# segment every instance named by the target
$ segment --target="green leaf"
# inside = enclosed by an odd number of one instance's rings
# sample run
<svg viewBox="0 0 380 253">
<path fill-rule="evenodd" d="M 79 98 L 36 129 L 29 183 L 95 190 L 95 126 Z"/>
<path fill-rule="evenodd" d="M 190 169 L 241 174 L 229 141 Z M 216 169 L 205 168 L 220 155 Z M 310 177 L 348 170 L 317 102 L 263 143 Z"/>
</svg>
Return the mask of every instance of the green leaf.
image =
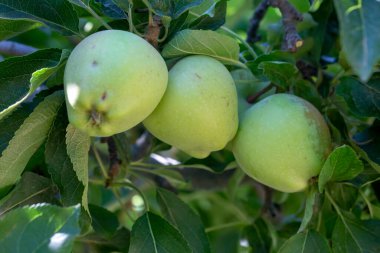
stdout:
<svg viewBox="0 0 380 253">
<path fill-rule="evenodd" d="M 85 252 L 90 248 L 95 252 L 106 252 L 104 253 L 113 252 L 117 252 L 128 253 L 128 251 L 130 240 L 130 232 L 125 228 L 121 228 L 111 237 L 104 237 L 98 234 L 92 233 L 93 234 L 88 234 L 82 237 L 82 247 L 75 245 L 76 252 Z"/>
<path fill-rule="evenodd" d="M 331 251 L 328 245 L 327 240 L 316 231 L 311 230 L 296 234 L 286 241 L 280 249 L 278 253 L 307 253 L 311 252 L 316 253 L 330 253 Z"/>
<path fill-rule="evenodd" d="M 257 78 L 261 77 L 263 74 L 263 69 L 259 68 L 259 65 L 264 62 L 279 62 L 277 61 L 290 63 L 294 65 L 295 63 L 294 56 L 292 56 L 289 52 L 279 51 L 272 51 L 271 53 L 258 56 L 255 60 L 247 62 L 246 64 L 247 66 Z"/>
<path fill-rule="evenodd" d="M 325 186 L 328 182 L 339 181 L 344 181 L 352 179 L 358 175 L 363 169 L 363 163 L 360 161 L 355 152 L 351 147 L 344 145 L 337 148 L 329 155 L 322 168 L 320 173 L 318 183 L 320 193 L 324 190 Z"/>
<path fill-rule="evenodd" d="M 8 146 L 9 142 L 13 137 L 17 129 L 21 126 L 24 121 L 29 115 L 33 110 L 35 108 L 36 104 L 34 102 L 31 104 L 29 103 L 24 105 L 16 110 L 11 114 L 4 118 L 5 119 L 0 120 L 0 153 L 2 153 L 7 146 Z"/>
<path fill-rule="evenodd" d="M 59 109 L 62 105 L 64 100 L 63 92 L 59 91 L 47 97 L 46 97 L 44 101 L 40 103 L 24 122 L 20 128 L 16 132 L 14 136 L 0 158 L 0 189 L 4 191 L 15 183 L 16 183 L 29 160 L 32 156 L 43 143 L 48 135 L 51 125 L 53 122 Z"/>
<path fill-rule="evenodd" d="M 190 24 L 190 28 L 195 29 L 211 30 L 215 30 L 222 26 L 225 22 L 226 13 L 227 9 L 227 2 L 224 0 L 222 0 L 218 2 L 213 4 L 204 14 L 196 19 Z"/>
<path fill-rule="evenodd" d="M 313 185 L 307 195 L 304 214 L 302 221 L 302 222 L 298 231 L 299 232 L 304 232 L 312 222 L 314 217 L 317 216 L 320 210 L 321 202 L 321 195 L 318 191 L 316 185 Z"/>
<path fill-rule="evenodd" d="M 46 50 L 41 50 L 26 56 L 9 58 L 0 63 L 0 96 L 2 100 L 0 104 L 0 119 L 1 119 L 8 114 L 24 101 L 63 63 L 65 53 L 58 49 L 44 49 Z"/>
<path fill-rule="evenodd" d="M 272 82 L 277 86 L 281 87 L 281 88 L 285 89 L 291 85 L 292 85 L 296 78 L 298 73 L 298 70 L 296 66 L 287 62 L 273 61 L 264 61 L 259 64 L 258 68 L 263 70 L 263 74 Z"/>
<path fill-rule="evenodd" d="M 371 220 L 361 221 L 347 215 L 344 215 L 339 218 L 336 223 L 334 229 L 332 237 L 333 249 L 334 253 L 376 253 L 380 252 L 380 221 L 376 220 Z"/>
<path fill-rule="evenodd" d="M 334 0 L 335 8 L 338 16 L 339 22 L 341 39 L 343 50 L 354 70 L 360 77 L 361 81 L 367 81 L 370 77 L 375 64 L 380 60 L 380 34 L 378 31 L 378 27 L 380 27 L 380 20 L 378 16 L 380 12 L 380 3 L 376 0 L 355 1 L 341 0 Z"/>
<path fill-rule="evenodd" d="M 249 244 L 255 253 L 265 253 L 270 252 L 272 241 L 268 227 L 264 220 L 261 218 L 257 218 L 254 223 L 250 226 L 245 227 L 243 231 L 243 235 L 248 239 Z"/>
<path fill-rule="evenodd" d="M 372 168 L 372 167 L 369 166 L 365 168 L 362 173 L 361 173 L 351 181 L 350 182 L 354 185 L 359 188 L 380 180 L 380 173 Z"/>
<path fill-rule="evenodd" d="M 41 0 L 37 1 L 29 0 L 20 0 L 16 1 L 10 0 L 2 0 L 0 4 L 0 18 L 5 18 L 19 20 L 28 20 L 37 21 L 49 26 L 59 31 L 64 32 L 67 34 L 78 34 L 79 32 L 78 26 L 79 22 L 77 15 L 73 8 L 69 2 L 65 0 L 57 0 L 53 1 L 47 0 Z"/>
<path fill-rule="evenodd" d="M 169 16 L 173 19 L 177 18 L 183 13 L 189 9 L 202 3 L 202 0 L 147 0 L 147 1 L 150 5 L 150 6 L 157 15 L 162 16 Z"/>
<path fill-rule="evenodd" d="M 329 191 L 330 193 L 333 198 L 341 208 L 347 210 L 351 210 L 357 200 L 358 196 L 359 193 L 357 188 L 353 186 L 348 184 L 336 183 L 337 184 L 333 184 L 329 187 Z"/>
<path fill-rule="evenodd" d="M 68 123 L 66 108 L 67 107 L 63 106 L 60 109 L 52 127 L 45 146 L 45 161 L 48 167 L 48 169 L 53 181 L 57 186 L 60 192 L 61 200 L 64 206 L 68 206 L 83 202 L 84 192 L 85 188 L 82 182 L 79 180 L 67 151 L 66 142 L 66 130 Z"/>
<path fill-rule="evenodd" d="M 92 219 L 92 226 L 97 233 L 104 236 L 108 238 L 111 238 L 115 233 L 119 225 L 118 219 L 116 215 L 115 214 L 100 206 L 98 206 L 90 204 L 88 207 L 89 207 L 89 211 Z"/>
<path fill-rule="evenodd" d="M 198 215 L 194 213 L 195 212 L 173 193 L 163 189 L 159 187 L 156 197 L 161 209 L 164 216 L 169 222 L 179 230 L 191 248 L 192 252 L 203 252 L 205 253 L 210 252 L 210 247 L 203 223 Z"/>
<path fill-rule="evenodd" d="M 12 209 L 26 205 L 31 205 L 31 204 L 47 202 L 50 203 L 54 201 L 54 191 L 52 183 L 48 178 L 43 177 L 31 172 L 25 172 L 19 182 L 9 195 L 4 203 L 1 204 L 0 209 L 0 216 Z"/>
<path fill-rule="evenodd" d="M 376 117 L 380 119 L 380 77 L 373 78 L 367 82 L 369 83 L 363 83 L 351 77 L 345 77 L 340 80 L 338 87 L 337 85 L 336 91 L 337 95 L 343 97 L 352 113 L 360 117 Z"/>
<path fill-rule="evenodd" d="M 158 216 L 150 212 L 147 212 L 138 219 L 134 224 L 132 228 L 131 236 L 131 240 L 130 244 L 129 253 L 190 253 L 192 252 L 187 243 L 183 237 L 178 230 L 173 227 L 170 223 Z"/>
<path fill-rule="evenodd" d="M 28 253 L 31 252 L 71 252 L 74 239 L 79 235 L 80 231 L 78 223 L 80 210 L 79 206 L 65 208 L 44 204 L 38 204 L 13 210 L 5 215 L 0 220 L 0 234 L 2 235 L 0 239 L 0 252 Z"/>
<path fill-rule="evenodd" d="M 29 30 L 39 27 L 41 25 L 38 23 L 32 22 L 25 20 L 16 20 L 4 19 L 0 19 L 0 41 L 5 40 L 18 35 Z"/>
<path fill-rule="evenodd" d="M 176 36 L 164 46 L 162 53 L 163 57 L 168 58 L 181 57 L 189 55 L 204 55 L 212 57 L 227 65 L 233 65 L 240 66 L 243 64 L 239 62 L 239 46 L 237 42 L 230 37 L 213 31 L 199 30 L 184 30 L 176 34 Z"/>
<path fill-rule="evenodd" d="M 75 128 L 73 125 L 69 124 L 66 130 L 66 137 L 67 153 L 73 166 L 73 170 L 75 171 L 77 177 L 82 183 L 84 187 L 82 198 L 82 205 L 88 213 L 88 196 L 87 198 L 88 192 L 88 155 L 90 147 L 90 136 L 83 132 Z"/>
</svg>

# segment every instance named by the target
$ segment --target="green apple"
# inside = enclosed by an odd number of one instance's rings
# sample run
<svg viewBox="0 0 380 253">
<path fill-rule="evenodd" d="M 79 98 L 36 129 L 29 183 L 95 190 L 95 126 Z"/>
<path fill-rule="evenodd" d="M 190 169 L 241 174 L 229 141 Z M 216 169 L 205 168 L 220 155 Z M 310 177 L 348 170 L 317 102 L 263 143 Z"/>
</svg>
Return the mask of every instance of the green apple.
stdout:
<svg viewBox="0 0 380 253">
<path fill-rule="evenodd" d="M 247 174 L 258 181 L 275 189 L 285 192 L 295 192 L 303 190 L 307 187 L 309 179 L 319 174 L 324 162 L 330 151 L 331 141 L 328 128 L 322 116 L 314 106 L 305 100 L 293 95 L 287 94 L 274 94 L 260 101 L 245 112 L 237 134 L 232 145 L 233 152 L 238 164 Z"/>
<path fill-rule="evenodd" d="M 75 126 L 93 136 L 108 136 L 125 131 L 136 125 L 146 118 L 154 109 L 162 98 L 167 86 L 168 72 L 165 62 L 155 48 L 138 36 L 125 31 L 110 30 L 98 32 L 87 37 L 75 47 L 67 62 L 64 75 L 64 85 L 69 121 Z"/>
<path fill-rule="evenodd" d="M 203 158 L 209 155 L 213 151 L 221 150 L 234 136 L 237 130 L 238 124 L 238 117 L 237 94 L 234 82 L 226 67 L 218 61 L 210 57 L 204 56 L 189 56 L 177 62 L 169 72 L 169 79 L 167 91 L 158 106 L 154 111 L 143 123 L 150 132 L 159 139 L 183 151 L 196 158 Z"/>
</svg>

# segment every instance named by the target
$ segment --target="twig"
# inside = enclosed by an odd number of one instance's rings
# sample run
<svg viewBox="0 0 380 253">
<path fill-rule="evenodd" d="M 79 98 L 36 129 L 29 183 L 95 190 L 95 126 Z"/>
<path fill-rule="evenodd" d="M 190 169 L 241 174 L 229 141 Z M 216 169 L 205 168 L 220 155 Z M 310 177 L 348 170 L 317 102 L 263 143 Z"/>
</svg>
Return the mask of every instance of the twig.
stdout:
<svg viewBox="0 0 380 253">
<path fill-rule="evenodd" d="M 161 20 L 159 16 L 155 15 L 154 15 L 150 21 L 145 34 L 145 40 L 149 42 L 150 44 L 156 48 L 158 48 L 159 37 L 161 29 Z"/>
<path fill-rule="evenodd" d="M 296 30 L 296 23 L 303 20 L 302 15 L 286 0 L 268 0 L 271 6 L 279 8 L 282 14 L 282 18 L 283 22 L 285 35 L 284 36 L 283 48 L 292 52 L 295 52 L 298 48 L 302 46 L 303 42 L 300 36 Z"/>
<path fill-rule="evenodd" d="M 33 47 L 16 42 L 10 41 L 0 41 L 0 53 L 3 54 L 13 56 L 20 56 L 29 54 L 34 52 L 38 50 L 37 49 Z"/>
<path fill-rule="evenodd" d="M 272 84 L 270 84 L 258 92 L 247 98 L 247 102 L 251 104 L 252 104 L 261 96 L 273 88 L 275 86 Z"/>
<path fill-rule="evenodd" d="M 269 6 L 279 8 L 280 12 L 281 12 L 285 35 L 284 34 L 283 48 L 292 52 L 295 52 L 298 48 L 302 46 L 303 42 L 300 36 L 297 32 L 295 26 L 297 22 L 302 21 L 303 17 L 287 0 L 264 0 L 256 9 L 250 21 L 250 25 L 247 34 L 247 41 L 251 43 L 256 41 L 259 39 L 257 33 L 258 28 L 260 23 L 264 16 Z"/>
<path fill-rule="evenodd" d="M 104 138 L 107 143 L 108 147 L 109 157 L 109 164 L 108 177 L 107 177 L 105 186 L 108 187 L 109 187 L 115 177 L 116 177 L 120 170 L 120 166 L 121 162 L 119 158 L 118 159 L 117 148 L 116 143 L 112 137 L 106 137 L 108 138 Z"/>
<path fill-rule="evenodd" d="M 258 28 L 261 21 L 265 15 L 266 12 L 269 6 L 268 0 L 263 0 L 260 4 L 256 9 L 250 21 L 249 27 L 247 33 L 247 42 L 252 43 L 253 43 L 259 40 L 260 39 L 257 33 Z"/>
</svg>

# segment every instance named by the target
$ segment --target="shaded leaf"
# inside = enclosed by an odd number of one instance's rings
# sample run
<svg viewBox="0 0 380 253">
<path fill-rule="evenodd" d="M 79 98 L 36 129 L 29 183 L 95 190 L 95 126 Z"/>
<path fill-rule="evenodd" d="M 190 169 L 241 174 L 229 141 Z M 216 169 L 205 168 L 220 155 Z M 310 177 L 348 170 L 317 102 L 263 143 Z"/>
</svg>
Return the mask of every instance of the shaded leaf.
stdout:
<svg viewBox="0 0 380 253">
<path fill-rule="evenodd" d="M 63 58 L 61 58 L 62 51 L 57 49 L 44 49 L 46 50 L 41 50 L 26 56 L 8 58 L 0 63 L 0 96 L 2 100 L 0 104 L 0 119 L 1 119 L 29 97 L 59 66 L 62 62 Z"/>
<path fill-rule="evenodd" d="M 380 121 L 376 120 L 372 127 L 368 128 L 361 132 L 357 133 L 353 136 L 353 140 L 355 141 L 354 146 L 362 157 L 380 174 L 380 156 L 378 155 L 380 151 L 380 137 L 379 133 L 380 129 Z"/>
<path fill-rule="evenodd" d="M 79 32 L 78 25 L 79 21 L 76 13 L 68 1 L 64 0 L 57 0 L 53 1 L 47 0 L 41 0 L 37 1 L 31 0 L 19 0 L 15 1 L 11 0 L 2 0 L 0 4 L 0 18 L 4 18 L 22 20 L 31 20 L 40 22 L 60 31 L 70 34 L 78 34 Z"/>
<path fill-rule="evenodd" d="M 366 81 L 368 80 L 373 70 L 374 65 L 380 60 L 380 34 L 378 31 L 378 27 L 380 27 L 380 20 L 378 17 L 378 13 L 380 13 L 380 3 L 376 0 L 355 1 L 341 0 L 334 0 L 335 7 L 339 20 L 341 40 L 344 52 L 354 71 L 359 75 L 361 80 Z"/>
<path fill-rule="evenodd" d="M 325 186 L 328 182 L 339 181 L 343 181 L 352 179 L 358 175 L 363 169 L 363 163 L 360 161 L 355 152 L 351 147 L 344 145 L 343 146 L 336 148 L 329 156 L 325 162 L 321 170 L 318 181 L 319 191 L 322 192 Z"/>
<path fill-rule="evenodd" d="M 21 107 L 20 107 L 11 114 L 4 118 L 5 119 L 0 120 L 0 153 L 2 153 L 4 149 L 8 146 L 9 142 L 13 137 L 17 129 L 21 126 L 24 121 L 29 115 L 33 110 L 37 103 L 34 103 L 30 104 L 26 104 Z"/>
<path fill-rule="evenodd" d="M 0 19 L 0 41 L 3 40 L 16 36 L 26 31 L 36 28 L 40 26 L 40 24 L 33 22 L 32 22 L 25 20 L 18 20 L 4 19 Z"/>
<path fill-rule="evenodd" d="M 116 215 L 115 214 L 100 206 L 98 206 L 90 204 L 88 207 L 92 220 L 92 226 L 97 233 L 108 238 L 111 238 L 115 233 L 119 225 L 118 219 Z"/>
<path fill-rule="evenodd" d="M 318 215 L 322 200 L 321 199 L 321 195 L 318 191 L 316 185 L 313 185 L 307 195 L 304 214 L 302 221 L 302 222 L 298 231 L 299 232 L 304 232 L 308 227 L 310 223 L 312 223 L 314 217 Z"/>
<path fill-rule="evenodd" d="M 204 14 L 196 19 L 190 24 L 190 28 L 195 29 L 211 30 L 215 30 L 222 26 L 225 22 L 226 13 L 227 7 L 227 2 L 224 0 L 222 0 L 218 2 L 213 4 Z"/>
<path fill-rule="evenodd" d="M 311 252 L 316 253 L 327 253 L 331 252 L 330 248 L 329 248 L 327 240 L 316 231 L 311 230 L 296 234 L 286 241 L 280 249 L 278 253 L 307 253 Z"/>
<path fill-rule="evenodd" d="M 25 172 L 19 182 L 9 195 L 4 203 L 1 204 L 0 209 L 0 217 L 6 212 L 10 210 L 21 206 L 44 202 L 51 203 L 54 198 L 54 191 L 52 183 L 48 178 L 43 177 L 31 172 Z"/>
<path fill-rule="evenodd" d="M 78 223 L 80 210 L 79 206 L 65 208 L 43 204 L 38 204 L 13 210 L 5 215 L 0 220 L 0 234 L 2 235 L 0 239 L 0 252 L 12 252 L 16 253 L 27 252 L 71 252 L 73 241 L 80 232 Z M 23 242 L 15 244 L 15 242 Z"/>
<path fill-rule="evenodd" d="M 165 218 L 174 226 L 179 230 L 185 239 L 188 243 L 193 252 L 203 252 L 205 253 L 210 252 L 210 247 L 203 223 L 198 215 L 194 213 L 195 212 L 173 193 L 158 187 L 156 197 Z"/>
<path fill-rule="evenodd" d="M 359 193 L 357 188 L 351 185 L 339 183 L 340 184 L 333 184 L 329 187 L 329 191 L 331 194 L 333 198 L 342 209 L 349 210 L 352 208 L 356 201 Z"/>
<path fill-rule="evenodd" d="M 344 215 L 339 218 L 336 223 L 334 229 L 332 237 L 333 249 L 334 253 L 375 253 L 380 252 L 380 221 L 376 220 L 371 220 L 361 221 L 347 215 Z"/>
<path fill-rule="evenodd" d="M 60 192 L 60 195 L 63 205 L 67 206 L 83 202 L 84 185 L 78 178 L 70 158 L 67 153 L 66 142 L 66 130 L 68 123 L 66 107 L 62 106 L 59 111 L 57 116 L 54 122 L 45 146 L 45 161 L 48 167 L 49 174 L 51 175 L 53 181 L 57 186 Z"/>
<path fill-rule="evenodd" d="M 265 253 L 270 252 L 272 241 L 268 227 L 264 220 L 261 218 L 257 218 L 254 223 L 250 226 L 245 227 L 243 231 L 243 235 L 248 239 L 249 244 L 255 253 Z"/>
<path fill-rule="evenodd" d="M 296 66 L 292 64 L 287 62 L 273 61 L 264 61 L 259 64 L 258 68 L 263 70 L 263 74 L 272 82 L 277 86 L 281 87 L 281 88 L 285 89 L 291 85 L 292 85 L 295 80 L 297 76 L 298 70 Z"/>
<path fill-rule="evenodd" d="M 66 145 L 67 153 L 73 166 L 73 170 L 75 171 L 77 177 L 82 183 L 84 187 L 82 198 L 81 202 L 84 209 L 88 212 L 88 167 L 88 155 L 90 147 L 90 136 L 83 132 L 75 128 L 73 125 L 69 124 L 66 129 Z"/>
<path fill-rule="evenodd" d="M 183 30 L 175 35 L 173 39 L 166 44 L 163 49 L 162 54 L 165 58 L 183 57 L 189 55 L 204 55 L 212 57 L 220 61 L 225 64 L 230 65 L 235 65 L 240 66 L 243 64 L 239 62 L 239 46 L 237 42 L 233 39 L 228 36 L 213 31 L 197 30 Z"/>
<path fill-rule="evenodd" d="M 17 181 L 28 162 L 31 157 L 44 142 L 49 132 L 52 123 L 55 118 L 58 111 L 62 106 L 64 99 L 63 92 L 59 91 L 47 97 L 34 110 L 28 117 L 17 131 L 7 147 L 3 152 L 0 158 L 0 189 L 5 190 Z"/>
<path fill-rule="evenodd" d="M 352 77 L 343 77 L 337 87 L 336 91 L 337 95 L 343 97 L 352 113 L 360 117 L 376 117 L 380 120 L 380 77 L 373 78 L 367 82 L 369 83 L 363 83 Z"/>
<path fill-rule="evenodd" d="M 202 3 L 202 0 L 147 0 L 151 6 L 151 7 L 155 13 L 161 16 L 169 16 L 174 19 L 178 17 L 183 13 L 189 9 Z"/>
<path fill-rule="evenodd" d="M 98 234 L 93 233 L 83 236 L 82 248 L 76 245 L 75 252 L 84 252 L 90 249 L 90 252 L 115 252 L 115 251 L 124 253 L 128 253 L 129 244 L 130 240 L 130 232 L 126 228 L 122 228 L 117 230 L 115 234 L 111 237 L 104 237 Z"/>
<path fill-rule="evenodd" d="M 178 230 L 173 227 L 172 225 L 162 218 L 150 212 L 147 212 L 138 219 L 134 224 L 132 228 L 131 236 L 131 240 L 130 244 L 129 253 L 190 253 L 192 252 L 187 243 L 183 237 Z"/>
<path fill-rule="evenodd" d="M 380 180 L 380 173 L 373 169 L 372 167 L 368 166 L 368 167 L 364 169 L 362 173 L 361 173 L 351 181 L 350 182 L 357 187 L 362 187 L 374 182 Z"/>
</svg>

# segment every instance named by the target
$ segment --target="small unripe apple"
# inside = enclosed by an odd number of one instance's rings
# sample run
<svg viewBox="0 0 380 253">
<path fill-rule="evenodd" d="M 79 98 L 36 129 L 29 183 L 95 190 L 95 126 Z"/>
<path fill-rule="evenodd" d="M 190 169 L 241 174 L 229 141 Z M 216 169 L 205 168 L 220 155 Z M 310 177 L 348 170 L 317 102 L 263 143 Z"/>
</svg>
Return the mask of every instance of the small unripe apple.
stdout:
<svg viewBox="0 0 380 253">
<path fill-rule="evenodd" d="M 65 94 L 69 120 L 73 125 L 93 136 L 108 136 L 128 130 L 139 123 L 149 115 L 158 104 L 166 89 L 168 77 L 168 72 L 165 62 L 155 48 L 138 36 L 126 31 L 112 30 L 98 32 L 89 36 L 79 43 L 70 56 L 67 62 L 64 77 Z"/>
<path fill-rule="evenodd" d="M 189 56 L 177 62 L 169 72 L 169 78 L 168 87 L 162 100 L 154 111 L 143 123 L 150 132 L 159 139 L 183 151 L 196 158 L 203 158 L 209 155 L 213 151 L 221 150 L 234 136 L 237 130 L 238 122 L 237 94 L 233 79 L 224 65 L 218 61 L 210 57 L 204 56 Z"/>
<path fill-rule="evenodd" d="M 305 100 L 293 95 L 287 94 L 274 94 L 260 101 L 245 112 L 237 134 L 233 142 L 233 152 L 238 164 L 248 175 L 260 182 L 275 189 L 285 192 L 295 192 L 303 190 L 307 187 L 309 179 L 319 174 L 325 160 L 330 151 L 331 141 L 328 128 L 322 116 L 314 106 Z"/>
</svg>

